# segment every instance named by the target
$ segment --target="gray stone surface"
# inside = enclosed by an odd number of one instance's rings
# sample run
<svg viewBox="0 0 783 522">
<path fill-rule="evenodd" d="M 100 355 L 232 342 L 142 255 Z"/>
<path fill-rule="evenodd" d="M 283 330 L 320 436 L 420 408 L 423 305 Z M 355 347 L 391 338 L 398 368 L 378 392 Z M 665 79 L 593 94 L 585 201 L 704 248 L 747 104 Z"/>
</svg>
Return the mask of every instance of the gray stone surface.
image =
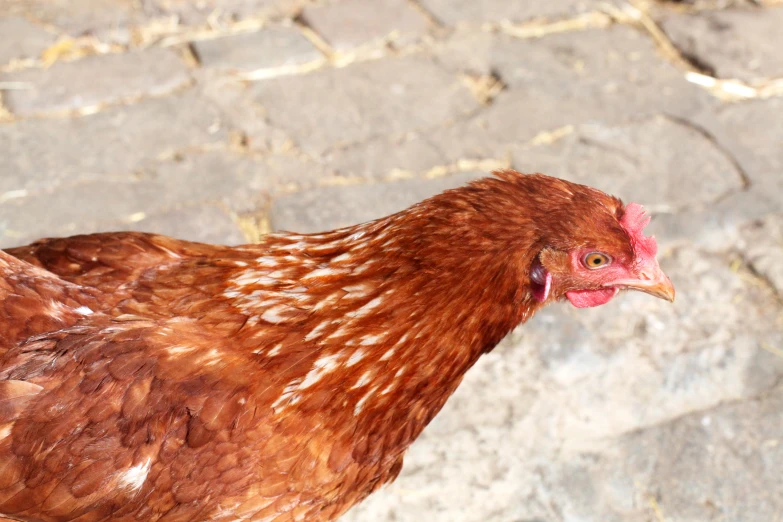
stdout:
<svg viewBox="0 0 783 522">
<path fill-rule="evenodd" d="M 476 108 L 477 103 L 457 79 L 442 69 L 432 60 L 421 57 L 390 58 L 385 60 L 357 63 L 343 69 L 327 69 L 304 76 L 284 77 L 256 83 L 253 88 L 256 101 L 265 108 L 271 122 L 289 133 L 306 152 L 316 155 L 328 149 L 363 141 L 379 136 L 399 134 L 427 127 L 433 127 L 463 116 Z"/>
<path fill-rule="evenodd" d="M 753 185 L 747 189 L 737 192 L 708 205 L 699 205 L 674 213 L 659 213 L 650 226 L 650 230 L 658 239 L 660 244 L 668 246 L 687 244 L 694 244 L 709 251 L 724 252 L 743 244 L 744 228 L 748 224 L 780 209 L 780 191 L 770 192 L 768 188 L 762 185 Z"/>
<path fill-rule="evenodd" d="M 347 147 L 325 152 L 318 160 L 327 171 L 352 178 L 368 180 L 383 180 L 447 174 L 451 169 L 463 170 L 466 162 L 469 169 L 483 161 L 500 164 L 506 160 L 509 150 L 508 144 L 494 140 L 486 132 L 473 118 L 433 129 L 427 129 L 391 138 L 383 137 Z"/>
<path fill-rule="evenodd" d="M 750 8 L 713 12 L 708 11 L 671 17 L 663 21 L 663 28 L 681 50 L 721 78 L 736 78 L 747 81 L 758 78 L 775 78 L 783 76 L 783 56 L 780 51 L 779 38 L 780 29 L 783 25 L 783 6 L 775 8 L 764 9 L 763 14 L 756 8 Z"/>
<path fill-rule="evenodd" d="M 702 207 L 743 188 L 743 179 L 729 156 L 700 132 L 682 122 L 658 116 L 630 124 L 615 126 L 588 124 L 577 127 L 574 131 L 552 144 L 523 146 L 513 151 L 513 166 L 522 171 L 535 170 L 580 183 L 596 187 L 613 194 L 622 194 L 626 201 L 633 201 L 644 204 L 652 213 L 672 213 L 687 208 Z"/>
<path fill-rule="evenodd" d="M 24 120 L 14 124 L 0 124 L 0 150 L 4 151 L 0 181 L 0 194 L 22 191 L 30 193 L 56 188 L 59 184 L 101 179 L 111 175 L 128 178 L 141 171 L 145 165 L 182 152 L 213 145 L 227 140 L 228 132 L 222 124 L 220 112 L 190 91 L 180 95 L 159 99 L 148 100 L 134 105 L 112 108 L 94 115 L 71 119 L 41 120 Z M 85 153 L 86 145 L 91 152 Z"/>
<path fill-rule="evenodd" d="M 726 250 L 744 244 L 745 226 L 779 211 L 783 206 L 783 178 L 780 174 L 783 167 L 783 150 L 779 145 L 783 131 L 783 99 L 769 99 L 729 105 L 715 111 L 708 111 L 695 116 L 692 123 L 712 138 L 717 147 L 726 152 L 742 172 L 746 187 L 741 191 L 728 195 L 711 205 L 690 208 L 678 214 L 661 214 L 651 226 L 659 236 L 674 242 L 693 242 L 712 250 Z"/>
<path fill-rule="evenodd" d="M 124 229 L 136 230 L 141 229 L 145 231 L 181 238 L 188 240 L 214 244 L 236 245 L 248 242 L 239 227 L 226 210 L 215 204 L 203 204 L 201 205 L 171 210 L 147 216 L 132 225 L 124 224 L 118 225 L 111 228 L 119 230 Z"/>
<path fill-rule="evenodd" d="M 195 42 L 193 46 L 201 63 L 205 67 L 247 71 L 251 70 L 291 66 L 323 59 L 321 54 L 297 29 L 290 27 L 271 27 L 261 31 L 244 33 Z"/>
<path fill-rule="evenodd" d="M 5 93 L 4 100 L 7 106 L 13 113 L 21 115 L 33 115 L 95 107 L 104 104 L 115 104 L 124 100 L 145 96 L 155 96 L 169 93 L 188 84 L 191 80 L 185 63 L 173 50 L 158 48 L 123 54 L 111 54 L 90 56 L 75 62 L 60 62 L 45 70 L 31 69 L 0 75 L 0 81 L 16 82 L 28 84 L 30 88 L 10 90 Z"/>
<path fill-rule="evenodd" d="M 537 18 L 561 18 L 597 9 L 601 4 L 592 0 L 552 0 L 544 2 L 518 2 L 502 0 L 420 0 L 421 5 L 427 9 L 438 19 L 446 24 L 493 22 L 522 22 Z"/>
<path fill-rule="evenodd" d="M 133 0 L 80 0 L 75 2 L 71 0 L 8 0 L 5 7 L 9 13 L 25 15 L 31 19 L 41 23 L 50 25 L 72 36 L 80 36 L 86 34 L 94 34 L 121 27 L 138 20 L 137 3 Z"/>
<path fill-rule="evenodd" d="M 57 234 L 73 233 L 86 225 L 98 230 L 104 225 L 139 222 L 142 216 L 161 214 L 170 210 L 210 203 L 221 203 L 226 210 L 233 206 L 242 209 L 254 206 L 247 194 L 254 194 L 271 184 L 265 184 L 264 165 L 246 158 L 206 153 L 178 161 L 169 161 L 148 165 L 134 176 L 121 177 L 109 176 L 60 187 L 53 191 L 40 191 L 23 198 L 11 199 L 0 206 L 0 221 L 6 230 L 21 231 L 28 235 L 42 236 L 53 232 Z M 228 172 L 218 177 L 213 174 L 224 170 Z"/>
<path fill-rule="evenodd" d="M 251 84 L 240 80 L 232 75 L 225 75 L 222 70 L 206 69 L 200 69 L 193 72 L 197 82 L 195 89 L 199 96 L 211 105 L 219 109 L 225 122 L 233 129 L 240 133 L 246 147 L 258 153 L 267 153 L 289 149 L 292 145 L 292 140 L 283 130 L 273 125 L 270 121 L 265 107 L 256 101 Z"/>
<path fill-rule="evenodd" d="M 223 23 L 246 18 L 276 18 L 295 14 L 307 0 L 89 0 L 5 0 L 3 13 L 22 15 L 44 24 L 50 25 L 71 36 L 95 35 L 112 42 L 128 43 L 132 29 L 157 21 L 174 22 L 180 25 L 204 26 L 216 21 Z"/>
<path fill-rule="evenodd" d="M 754 183 L 767 183 L 771 185 L 775 182 L 780 182 L 783 177 L 779 175 L 783 168 L 783 149 L 780 138 L 783 133 L 783 99 L 760 100 L 726 106 L 717 111 L 703 113 L 694 118 L 697 123 L 716 137 L 723 147 L 734 156 Z"/>
<path fill-rule="evenodd" d="M 661 60 L 653 43 L 641 33 L 625 26 L 615 26 L 605 30 L 592 30 L 553 35 L 545 39 L 521 40 L 481 33 L 472 33 L 452 39 L 438 53 L 439 60 L 455 71 L 468 69 L 484 73 L 495 71 L 508 86 L 480 117 L 478 123 L 496 141 L 527 141 L 543 130 L 550 131 L 562 126 L 593 121 L 625 121 L 659 113 L 686 117 L 714 106 L 715 102 L 701 90 L 686 81 L 676 68 Z"/>
<path fill-rule="evenodd" d="M 34 59 L 39 57 L 42 52 L 55 42 L 56 36 L 43 28 L 32 23 L 20 16 L 0 16 L 0 52 L 0 66 L 16 59 Z"/>
<path fill-rule="evenodd" d="M 198 241 L 237 244 L 271 228 L 316 231 L 378 218 L 503 165 L 555 174 L 611 191 L 625 200 L 643 202 L 655 216 L 649 230 L 658 236 L 663 267 L 678 288 L 674 306 L 631 292 L 598 309 L 578 310 L 565 303 L 548 307 L 481 360 L 407 456 L 401 478 L 343 517 L 346 522 L 669 522 L 779 521 L 781 498 L 783 382 L 783 263 L 783 96 L 727 104 L 690 82 L 643 28 L 621 22 L 585 31 L 564 23 L 562 33 L 527 39 L 512 38 L 500 27 L 504 21 L 555 20 L 606 7 L 601 1 L 421 0 L 417 2 L 358 0 L 142 0 L 0 0 L 0 29 L 19 41 L 0 42 L 2 102 L 17 113 L 0 115 L 0 247 L 27 243 L 39 237 L 110 230 L 147 230 Z M 683 2 L 633 3 L 649 11 L 684 50 L 692 39 L 694 56 L 724 76 L 782 76 L 777 49 L 783 48 L 776 0 L 734 10 L 739 1 L 705 0 L 682 6 Z M 114 55 L 61 57 L 48 71 L 14 59 L 37 56 L 52 40 L 86 33 L 114 46 Z M 310 69 L 285 66 L 322 59 L 300 35 L 295 18 L 302 8 L 309 29 L 342 52 Z M 135 48 L 138 34 L 171 31 L 201 56 L 202 64 L 185 64 L 166 38 L 145 40 L 151 47 Z M 93 104 L 97 113 L 79 116 L 50 111 Z M 482 94 L 476 86 L 495 77 L 505 88 Z M 23 78 L 45 95 L 13 90 Z M 431 29 L 417 4 L 445 25 Z M 392 32 L 391 46 L 376 45 Z M 248 70 L 262 71 L 247 82 Z"/>
<path fill-rule="evenodd" d="M 271 213 L 271 223 L 275 229 L 309 233 L 325 231 L 375 219 L 400 211 L 423 199 L 481 176 L 484 173 L 465 173 L 458 176 L 424 181 L 404 181 L 382 184 L 325 187 L 299 192 L 294 195 L 277 197 L 274 202 Z"/>
<path fill-rule="evenodd" d="M 744 257 L 756 273 L 769 281 L 783 299 L 783 247 L 783 214 L 767 215 L 763 220 L 749 225 L 745 231 L 744 240 Z"/>
<path fill-rule="evenodd" d="M 53 233 L 76 231 L 91 221 L 101 219 L 113 222 L 132 220 L 134 215 L 147 209 L 158 195 L 153 187 L 147 184 L 130 181 L 94 181 L 61 187 L 54 193 L 47 191 L 5 202 L 0 210 L 0 220 L 7 236 L 8 231 L 39 237 Z"/>
<path fill-rule="evenodd" d="M 201 0 L 197 1 L 187 0 L 145 0 L 142 4 L 146 15 L 157 17 L 164 16 L 175 16 L 182 22 L 189 24 L 201 24 L 207 22 L 211 16 L 220 19 L 240 19 L 250 17 L 274 17 L 295 14 L 300 7 L 305 4 L 307 0 Z"/>
<path fill-rule="evenodd" d="M 348 50 L 366 44 L 377 43 L 387 38 L 400 43 L 406 43 L 428 31 L 429 22 L 422 14 L 414 10 L 411 4 L 405 0 L 377 0 L 373 3 L 362 0 L 344 0 L 340 2 L 323 5 L 307 6 L 302 13 L 302 20 L 326 39 L 329 44 L 338 51 Z"/>
</svg>

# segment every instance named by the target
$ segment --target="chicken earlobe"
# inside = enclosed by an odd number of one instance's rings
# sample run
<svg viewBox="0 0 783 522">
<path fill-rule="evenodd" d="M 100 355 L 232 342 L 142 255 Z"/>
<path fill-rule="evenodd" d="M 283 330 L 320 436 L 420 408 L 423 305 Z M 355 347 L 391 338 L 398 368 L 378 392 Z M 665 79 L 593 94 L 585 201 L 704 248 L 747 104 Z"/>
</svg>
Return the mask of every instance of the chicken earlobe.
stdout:
<svg viewBox="0 0 783 522">
<path fill-rule="evenodd" d="M 531 288 L 533 296 L 538 302 L 544 302 L 549 296 L 552 283 L 552 275 L 542 264 L 538 256 L 537 256 L 532 264 L 530 272 Z"/>
</svg>

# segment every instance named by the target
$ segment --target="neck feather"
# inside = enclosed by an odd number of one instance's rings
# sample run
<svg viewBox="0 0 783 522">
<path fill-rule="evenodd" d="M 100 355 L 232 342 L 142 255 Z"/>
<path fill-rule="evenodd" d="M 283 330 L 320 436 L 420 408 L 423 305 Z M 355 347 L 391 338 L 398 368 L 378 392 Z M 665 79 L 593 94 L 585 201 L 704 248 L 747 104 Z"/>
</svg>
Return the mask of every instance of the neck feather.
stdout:
<svg viewBox="0 0 783 522">
<path fill-rule="evenodd" d="M 437 412 L 481 354 L 490 350 L 514 327 L 530 317 L 540 305 L 532 297 L 526 277 L 535 252 L 533 247 L 508 249 L 506 242 L 496 240 L 491 227 L 481 227 L 464 219 L 464 210 L 458 207 L 435 212 L 421 205 L 389 218 L 320 235 L 271 235 L 259 248 L 254 264 L 235 273 L 224 294 L 251 317 L 242 333 L 242 344 L 256 353 L 260 361 L 278 381 L 270 396 L 274 412 L 340 410 L 326 416 L 338 431 L 346 423 L 364 431 L 384 425 L 383 444 L 392 447 L 406 447 Z"/>
</svg>

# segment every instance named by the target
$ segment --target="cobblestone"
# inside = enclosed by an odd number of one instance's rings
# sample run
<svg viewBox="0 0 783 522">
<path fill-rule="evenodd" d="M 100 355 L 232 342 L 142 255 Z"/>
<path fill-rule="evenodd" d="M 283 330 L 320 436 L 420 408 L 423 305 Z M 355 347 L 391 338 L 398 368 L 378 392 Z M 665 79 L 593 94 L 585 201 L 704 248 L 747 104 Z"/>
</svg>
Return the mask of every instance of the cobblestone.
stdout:
<svg viewBox="0 0 783 522">
<path fill-rule="evenodd" d="M 597 8 L 597 3 L 589 0 L 553 0 L 546 2 L 511 2 L 503 0 L 485 0 L 481 2 L 477 2 L 470 0 L 420 0 L 422 5 L 430 11 L 439 20 L 446 24 L 508 21 L 509 22 L 520 22 L 543 17 L 560 18 Z"/>
<path fill-rule="evenodd" d="M 4 35 L 0 43 L 0 65 L 8 63 L 15 59 L 34 59 L 39 57 L 43 51 L 53 44 L 56 38 L 54 34 L 33 24 L 19 16 L 1 16 L 0 21 L 0 34 Z"/>
<path fill-rule="evenodd" d="M 104 225 L 98 228 L 102 230 L 121 230 L 126 229 L 133 230 L 142 229 L 146 231 L 205 243 L 234 245 L 248 243 L 247 239 L 238 228 L 236 223 L 226 210 L 215 204 L 204 204 L 200 205 L 171 210 L 147 216 L 132 224 L 125 223 L 113 225 Z"/>
<path fill-rule="evenodd" d="M 748 226 L 744 237 L 745 257 L 754 271 L 759 275 L 767 279 L 783 299 L 783 265 L 780 261 L 783 257 L 783 214 L 768 215 L 762 220 Z"/>
<path fill-rule="evenodd" d="M 760 184 L 772 184 L 781 180 L 780 172 L 783 171 L 783 150 L 780 146 L 780 137 L 783 132 L 783 99 L 762 100 L 727 106 L 718 111 L 703 113 L 693 119 L 707 130 L 737 159 L 752 182 Z"/>
<path fill-rule="evenodd" d="M 400 134 L 422 128 L 433 127 L 464 116 L 477 107 L 477 103 L 459 81 L 437 66 L 432 60 L 418 57 L 406 57 L 355 64 L 343 69 L 328 69 L 305 76 L 291 76 L 257 83 L 252 87 L 257 102 L 264 107 L 273 125 L 283 129 L 308 153 L 317 155 L 327 150 L 381 136 Z M 435 99 L 431 97 L 432 92 L 440 93 Z M 329 98 L 329 103 L 323 103 L 323 97 Z"/>
<path fill-rule="evenodd" d="M 670 213 L 689 207 L 699 208 L 711 204 L 723 196 L 743 189 L 743 179 L 728 155 L 701 133 L 685 124 L 662 116 L 619 126 L 588 124 L 579 127 L 553 144 L 540 146 L 527 146 L 514 151 L 514 166 L 524 170 L 538 169 L 556 176 L 599 188 L 613 194 L 622 194 L 627 201 L 636 201 L 643 204 L 652 212 Z M 682 176 L 691 172 L 699 174 L 694 176 Z"/>
<path fill-rule="evenodd" d="M 481 177 L 482 173 L 465 173 L 458 176 L 426 181 L 402 181 L 395 183 L 348 186 L 335 186 L 299 192 L 293 195 L 281 196 L 275 200 L 271 213 L 272 224 L 275 229 L 308 232 L 320 232 L 371 220 L 400 211 L 417 202 L 447 189 L 461 185 L 471 179 Z"/>
<path fill-rule="evenodd" d="M 455 70 L 461 63 L 481 73 L 496 71 L 508 87 L 479 119 L 487 134 L 497 141 L 527 141 L 542 131 L 595 120 L 620 122 L 660 113 L 684 116 L 700 112 L 715 103 L 704 91 L 686 82 L 681 73 L 668 63 L 661 61 L 653 44 L 642 34 L 628 27 L 617 26 L 606 30 L 597 29 L 556 35 L 540 40 L 523 40 L 479 34 L 450 42 L 438 56 Z M 470 59 L 462 60 L 461 55 L 469 55 Z"/>
<path fill-rule="evenodd" d="M 130 106 L 117 107 L 92 115 L 74 119 L 26 120 L 13 124 L 0 124 L 0 148 L 4 151 L 3 174 L 0 178 L 0 194 L 11 192 L 34 192 L 55 187 L 64 182 L 96 180 L 111 175 L 128 177 L 142 169 L 144 165 L 175 154 L 180 151 L 213 145 L 229 139 L 227 129 L 222 126 L 220 112 L 189 91 L 178 96 L 149 100 Z M 84 154 L 84 144 L 89 144 L 93 154 Z"/>
<path fill-rule="evenodd" d="M 783 57 L 780 52 L 778 32 L 783 24 L 783 7 L 766 9 L 762 15 L 756 7 L 713 12 L 701 12 L 676 16 L 664 20 L 663 27 L 678 47 L 701 66 L 711 71 L 720 78 L 737 78 L 748 81 L 757 78 L 775 78 L 783 76 Z"/>
<path fill-rule="evenodd" d="M 474 164 L 484 162 L 496 162 L 495 168 L 511 165 L 505 160 L 508 154 L 508 145 L 488 138 L 484 129 L 472 118 L 454 124 L 432 130 L 407 133 L 403 136 L 393 139 L 380 138 L 348 147 L 327 152 L 319 160 L 326 170 L 343 176 L 368 180 L 389 180 L 424 175 L 428 177 L 448 174 L 452 171 L 465 170 L 464 163 L 469 169 Z"/>
<path fill-rule="evenodd" d="M 335 49 L 339 51 L 349 50 L 365 44 L 376 43 L 389 39 L 400 44 L 408 43 L 427 31 L 429 25 L 427 19 L 421 14 L 413 9 L 407 0 L 378 0 L 372 3 L 361 0 L 347 0 L 341 2 L 304 8 L 302 15 L 302 20 L 324 38 Z"/>
<path fill-rule="evenodd" d="M 16 115 L 32 115 L 90 108 L 104 104 L 115 104 L 124 100 L 144 96 L 154 96 L 169 93 L 188 84 L 190 79 L 185 63 L 171 50 L 158 48 L 132 53 L 89 56 L 74 63 L 60 62 L 45 70 L 29 69 L 0 76 L 0 81 L 20 83 L 30 87 L 11 90 L 5 93 L 4 100 L 8 108 Z"/>
<path fill-rule="evenodd" d="M 143 2 L 145 13 L 153 17 L 168 16 L 175 16 L 182 22 L 192 24 L 202 24 L 211 17 L 217 17 L 223 19 L 239 19 L 252 16 L 262 15 L 268 17 L 275 17 L 294 14 L 305 3 L 305 0 L 200 0 L 196 2 L 189 0 L 147 0 Z"/>
<path fill-rule="evenodd" d="M 80 0 L 76 2 L 69 0 L 6 0 L 8 12 L 25 16 L 39 23 L 52 26 L 63 32 L 72 36 L 80 36 L 86 34 L 105 34 L 137 20 L 134 0 Z"/>
<path fill-rule="evenodd" d="M 647 521 L 719 522 L 773 521 L 782 512 L 780 414 L 783 403 L 783 273 L 779 270 L 783 249 L 783 113 L 780 18 L 780 1 L 711 0 L 638 2 L 467 0 L 0 0 L 0 96 L 0 247 L 23 244 L 40 237 L 110 230 L 146 230 L 199 241 L 233 244 L 254 240 L 270 229 L 318 231 L 377 218 L 503 166 L 553 174 L 602 188 L 651 209 L 664 267 L 679 292 L 674 307 L 631 292 L 596 310 L 577 310 L 565 304 L 548 307 L 482 359 L 407 456 L 401 478 L 344 516 L 345 522 Z"/>
<path fill-rule="evenodd" d="M 193 44 L 198 57 L 203 66 L 225 69 L 247 71 L 298 65 L 319 60 L 323 57 L 314 46 L 298 31 L 292 28 L 273 27 L 257 32 L 248 32 L 210 40 L 199 41 Z"/>
</svg>

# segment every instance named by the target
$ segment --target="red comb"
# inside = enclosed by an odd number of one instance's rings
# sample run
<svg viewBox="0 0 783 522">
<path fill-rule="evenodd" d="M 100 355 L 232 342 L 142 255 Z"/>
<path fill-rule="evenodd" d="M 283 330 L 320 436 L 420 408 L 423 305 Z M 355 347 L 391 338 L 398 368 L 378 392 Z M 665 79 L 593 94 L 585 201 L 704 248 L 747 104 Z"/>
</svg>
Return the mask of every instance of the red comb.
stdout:
<svg viewBox="0 0 783 522">
<path fill-rule="evenodd" d="M 657 251 L 657 242 L 653 236 L 645 237 L 642 230 L 649 224 L 651 217 L 647 215 L 643 207 L 636 203 L 630 203 L 625 207 L 625 211 L 620 221 L 621 224 L 628 234 L 631 240 L 635 252 L 637 256 L 652 257 L 656 255 Z"/>
</svg>

